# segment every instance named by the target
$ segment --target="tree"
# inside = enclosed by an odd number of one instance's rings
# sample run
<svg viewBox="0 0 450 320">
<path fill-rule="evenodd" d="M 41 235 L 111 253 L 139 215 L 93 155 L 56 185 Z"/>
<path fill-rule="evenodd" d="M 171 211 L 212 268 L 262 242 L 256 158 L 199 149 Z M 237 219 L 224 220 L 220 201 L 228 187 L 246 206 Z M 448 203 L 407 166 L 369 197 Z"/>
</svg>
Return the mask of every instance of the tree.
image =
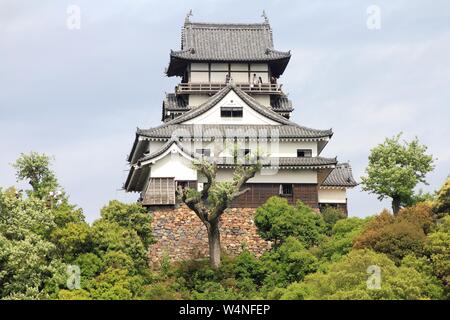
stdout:
<svg viewBox="0 0 450 320">
<path fill-rule="evenodd" d="M 52 158 L 44 154 L 40 154 L 36 152 L 32 152 L 29 154 L 22 154 L 13 165 L 16 170 L 16 176 L 18 181 L 23 180 L 27 180 L 33 189 L 32 193 L 42 199 L 47 196 L 48 196 L 49 192 L 55 191 L 58 186 L 58 182 L 54 173 L 50 168 Z"/>
<path fill-rule="evenodd" d="M 422 254 L 426 237 L 420 221 L 415 221 L 411 222 L 411 217 L 406 214 L 401 216 L 393 216 L 386 210 L 370 222 L 362 234 L 355 238 L 354 245 L 355 249 L 369 248 L 375 251 L 389 255 L 393 260 L 398 262 L 405 256 L 409 254 Z"/>
<path fill-rule="evenodd" d="M 397 217 L 397 220 L 405 220 L 411 223 L 417 224 L 423 230 L 425 234 L 429 233 L 434 225 L 435 221 L 433 214 L 432 207 L 432 203 L 426 202 L 422 202 L 410 207 L 406 207 L 401 209 Z"/>
<path fill-rule="evenodd" d="M 322 299 L 339 300 L 372 299 L 376 300 L 391 299 L 439 299 L 443 289 L 437 284 L 433 285 L 429 283 L 428 275 L 420 272 L 411 267 L 405 266 L 398 267 L 386 255 L 377 253 L 370 250 L 354 250 L 342 259 L 330 265 L 328 271 L 324 273 L 320 272 L 312 274 L 306 276 L 303 282 L 291 284 L 286 290 L 276 290 L 276 298 L 287 299 Z M 367 269 L 372 266 L 377 266 L 381 273 L 380 284 L 379 288 L 372 288 L 368 286 L 368 280 L 371 275 Z"/>
<path fill-rule="evenodd" d="M 339 220 L 347 218 L 345 214 L 342 210 L 328 206 L 323 210 L 322 209 L 321 214 L 327 226 L 328 232 L 329 233 L 330 233 L 333 227 Z"/>
<path fill-rule="evenodd" d="M 294 281 L 300 281 L 308 274 L 316 271 L 318 267 L 318 259 L 304 247 L 301 241 L 293 237 L 288 237 L 282 245 L 263 255 L 262 260 L 268 276 L 264 282 L 270 287 L 279 286 L 285 286 Z"/>
<path fill-rule="evenodd" d="M 432 156 L 426 154 L 427 147 L 420 144 L 417 138 L 409 142 L 406 141 L 402 143 L 400 141 L 401 133 L 392 138 L 388 138 L 381 144 L 372 149 L 369 158 L 369 163 L 366 172 L 367 176 L 362 177 L 362 189 L 378 195 L 378 199 L 382 200 L 387 197 L 392 199 L 392 207 L 394 214 L 397 214 L 403 204 L 410 202 L 414 194 L 414 189 L 418 183 L 426 183 L 425 175 L 434 169 Z"/>
<path fill-rule="evenodd" d="M 288 204 L 286 199 L 274 196 L 268 199 L 262 206 L 257 209 L 255 217 L 255 223 L 258 228 L 258 232 L 264 239 L 274 241 L 277 246 L 290 236 L 294 236 L 300 240 L 306 248 L 319 244 L 324 237 L 326 229 L 325 223 L 320 215 L 315 212 L 308 206 L 298 201 L 295 207 Z"/>
<path fill-rule="evenodd" d="M 203 190 L 199 192 L 190 188 L 186 188 L 181 194 L 181 200 L 195 213 L 205 226 L 207 230 L 209 247 L 210 263 L 213 268 L 217 268 L 220 266 L 221 258 L 220 233 L 219 226 L 220 217 L 231 204 L 233 200 L 247 192 L 248 188 L 242 189 L 245 183 L 255 175 L 259 171 L 261 166 L 259 162 L 245 166 L 241 165 L 237 166 L 234 172 L 232 181 L 220 182 L 216 181 L 217 168 L 217 164 L 213 162 L 203 160 L 201 161 L 196 161 L 193 165 L 197 172 L 205 177 L 207 182 L 204 185 Z"/>
<path fill-rule="evenodd" d="M 0 189 L 0 298 L 15 299 L 29 299 L 48 298 L 58 290 L 59 285 L 65 281 L 66 268 L 57 255 L 55 245 L 47 240 L 48 235 L 55 226 L 51 212 L 46 205 L 45 201 L 35 197 L 22 197 L 12 189 L 4 192 Z"/>
<path fill-rule="evenodd" d="M 101 216 L 105 221 L 114 222 L 125 228 L 134 229 L 142 240 L 145 248 L 153 242 L 151 223 L 151 217 L 147 209 L 138 203 L 126 204 L 116 200 L 111 200 L 109 204 L 101 209 Z"/>
<path fill-rule="evenodd" d="M 434 272 L 434 274 L 440 278 L 446 287 L 447 298 L 450 298 L 450 216 L 447 216 L 442 219 L 436 230 L 428 235 L 428 240 L 425 249 L 427 254 L 430 258 L 431 262 Z"/>
<path fill-rule="evenodd" d="M 318 254 L 324 261 L 337 261 L 343 256 L 350 252 L 353 246 L 354 239 L 362 233 L 370 218 L 363 219 L 355 217 L 338 220 L 333 227 L 331 231 L 331 236 L 329 237 L 320 245 Z"/>
<path fill-rule="evenodd" d="M 437 196 L 433 210 L 437 218 L 441 218 L 445 216 L 450 214 L 450 179 L 447 179 L 443 186 L 441 188 L 437 193 Z"/>
</svg>

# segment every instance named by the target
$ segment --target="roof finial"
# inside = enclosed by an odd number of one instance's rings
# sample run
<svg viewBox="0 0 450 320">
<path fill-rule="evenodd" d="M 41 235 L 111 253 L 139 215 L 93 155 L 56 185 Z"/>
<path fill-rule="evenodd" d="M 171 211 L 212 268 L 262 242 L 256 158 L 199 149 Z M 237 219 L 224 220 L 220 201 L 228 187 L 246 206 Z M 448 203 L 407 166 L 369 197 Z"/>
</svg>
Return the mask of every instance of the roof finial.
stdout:
<svg viewBox="0 0 450 320">
<path fill-rule="evenodd" d="M 269 24 L 269 20 L 266 14 L 265 10 L 263 10 L 261 17 L 263 17 L 264 20 L 266 24 Z"/>
<path fill-rule="evenodd" d="M 193 16 L 192 9 L 190 9 L 185 18 L 185 23 L 190 23 L 190 16 Z"/>
</svg>

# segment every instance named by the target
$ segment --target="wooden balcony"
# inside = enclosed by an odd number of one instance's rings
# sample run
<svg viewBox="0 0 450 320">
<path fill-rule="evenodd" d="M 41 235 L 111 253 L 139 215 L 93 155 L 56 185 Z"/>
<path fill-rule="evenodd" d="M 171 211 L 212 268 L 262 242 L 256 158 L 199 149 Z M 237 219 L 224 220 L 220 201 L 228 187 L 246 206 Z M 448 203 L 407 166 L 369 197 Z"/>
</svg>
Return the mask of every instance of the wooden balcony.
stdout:
<svg viewBox="0 0 450 320">
<path fill-rule="evenodd" d="M 213 94 L 224 88 L 228 84 L 222 83 L 182 83 L 176 86 L 176 94 Z M 261 94 L 282 95 L 282 85 L 277 84 L 263 83 L 258 85 L 254 85 L 247 83 L 237 83 L 236 86 L 242 90 L 247 93 L 254 94 Z"/>
</svg>

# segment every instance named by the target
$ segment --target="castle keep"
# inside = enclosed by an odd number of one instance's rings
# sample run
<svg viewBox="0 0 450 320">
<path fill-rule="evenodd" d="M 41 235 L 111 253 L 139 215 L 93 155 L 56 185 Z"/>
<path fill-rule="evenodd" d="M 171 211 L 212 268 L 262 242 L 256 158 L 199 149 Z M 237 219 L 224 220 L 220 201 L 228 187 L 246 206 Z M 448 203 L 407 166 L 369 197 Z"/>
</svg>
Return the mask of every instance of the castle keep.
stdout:
<svg viewBox="0 0 450 320">
<path fill-rule="evenodd" d="M 247 182 L 248 191 L 232 203 L 233 211 L 239 215 L 239 208 L 257 208 L 273 195 L 284 197 L 292 204 L 299 200 L 318 210 L 326 206 L 338 207 L 347 212 L 346 189 L 356 186 L 348 163 L 339 163 L 335 157 L 324 156 L 322 152 L 334 134 L 331 129 L 313 129 L 290 121 L 293 105 L 287 95 L 281 79 L 291 57 L 290 51 L 279 51 L 274 48 L 272 29 L 266 17 L 262 23 L 244 24 L 224 24 L 191 22 L 188 15 L 182 29 L 180 50 L 170 51 L 170 61 L 166 71 L 167 76 L 181 78 L 173 93 L 167 94 L 162 104 L 162 124 L 158 127 L 137 130 L 135 139 L 129 158 L 130 170 L 123 188 L 129 192 L 140 192 L 139 202 L 156 212 L 164 212 L 177 207 L 176 189 L 188 187 L 201 190 L 206 180 L 192 167 L 192 162 L 203 157 L 218 164 L 217 180 L 221 181 L 231 180 L 235 166 L 246 164 L 247 156 L 256 154 L 262 165 L 261 172 Z M 159 219 L 155 223 L 160 230 L 165 230 Z M 176 235 L 170 245 L 176 245 Z"/>
</svg>

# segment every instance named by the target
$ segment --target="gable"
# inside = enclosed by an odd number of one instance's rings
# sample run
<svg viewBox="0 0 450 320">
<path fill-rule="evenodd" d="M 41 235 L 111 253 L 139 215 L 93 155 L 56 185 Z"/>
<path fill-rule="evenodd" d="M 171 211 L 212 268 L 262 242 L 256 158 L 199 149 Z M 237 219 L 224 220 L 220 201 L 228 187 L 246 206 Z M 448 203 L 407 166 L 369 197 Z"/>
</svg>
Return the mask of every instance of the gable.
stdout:
<svg viewBox="0 0 450 320">
<path fill-rule="evenodd" d="M 201 114 L 182 123 L 183 124 L 214 124 L 259 125 L 278 125 L 281 124 L 269 118 L 252 108 L 238 96 L 234 90 L 230 90 L 225 96 L 216 103 L 213 107 Z M 242 108 L 242 117 L 238 118 L 227 118 L 221 117 L 221 111 L 222 107 L 235 107 Z"/>
</svg>

